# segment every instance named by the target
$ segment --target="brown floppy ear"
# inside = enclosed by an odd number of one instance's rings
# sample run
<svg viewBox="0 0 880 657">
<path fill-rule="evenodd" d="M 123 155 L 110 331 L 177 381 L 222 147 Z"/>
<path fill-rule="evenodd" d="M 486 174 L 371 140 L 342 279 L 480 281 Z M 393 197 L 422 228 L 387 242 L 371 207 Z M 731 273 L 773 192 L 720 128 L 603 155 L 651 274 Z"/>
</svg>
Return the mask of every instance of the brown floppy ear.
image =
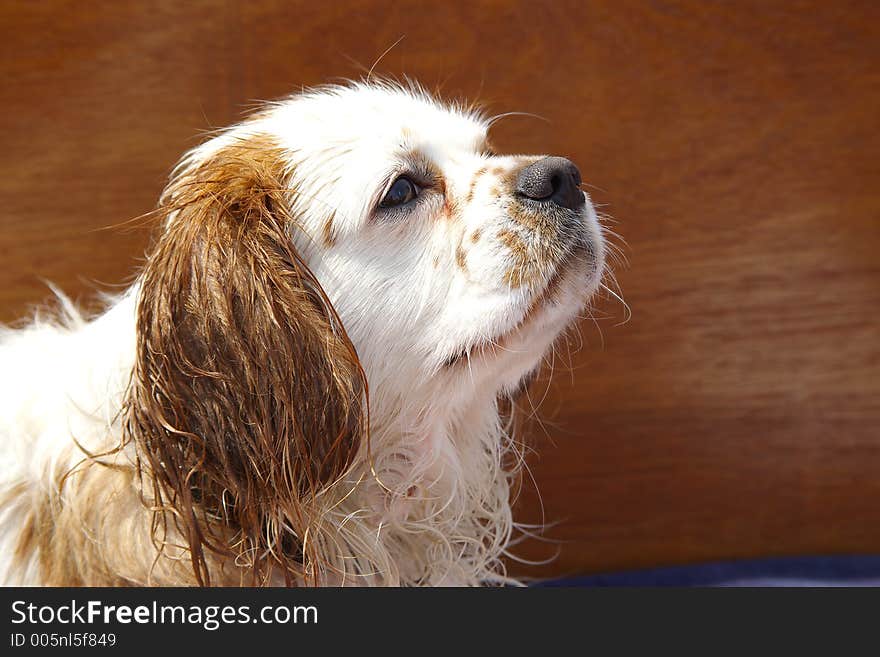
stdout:
<svg viewBox="0 0 880 657">
<path fill-rule="evenodd" d="M 367 430 L 366 381 L 355 351 L 327 297 L 289 240 L 291 226 L 282 152 L 269 138 L 258 136 L 224 147 L 201 163 L 187 165 L 170 184 L 159 205 L 167 224 L 146 264 L 137 311 L 137 357 L 127 406 L 126 431 L 137 447 L 145 494 L 155 506 L 154 538 L 160 546 L 178 534 L 190 551 L 197 582 L 210 585 L 212 556 L 250 568 L 257 583 L 280 573 L 289 581 L 302 572 L 304 537 L 310 521 L 310 502 L 345 471 Z"/>
</svg>

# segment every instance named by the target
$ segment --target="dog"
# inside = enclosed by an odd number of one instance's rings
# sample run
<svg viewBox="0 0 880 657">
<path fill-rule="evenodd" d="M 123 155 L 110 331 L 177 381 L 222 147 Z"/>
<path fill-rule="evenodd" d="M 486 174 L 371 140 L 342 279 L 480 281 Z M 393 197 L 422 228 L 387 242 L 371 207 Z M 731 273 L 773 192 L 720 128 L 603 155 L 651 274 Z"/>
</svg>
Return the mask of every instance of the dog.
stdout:
<svg viewBox="0 0 880 657">
<path fill-rule="evenodd" d="M 486 138 L 491 121 L 470 105 L 443 104 L 417 85 L 372 80 L 310 89 L 266 106 L 187 153 L 173 171 L 156 210 L 156 237 L 133 284 L 96 316 L 86 318 L 60 293 L 61 311 L 0 335 L 0 577 L 5 585 L 171 586 L 212 585 L 487 585 L 511 583 L 503 560 L 514 533 L 510 499 L 523 459 L 505 411 L 553 344 L 598 290 L 606 267 L 603 228 L 574 163 L 562 157 L 497 155 Z"/>
</svg>

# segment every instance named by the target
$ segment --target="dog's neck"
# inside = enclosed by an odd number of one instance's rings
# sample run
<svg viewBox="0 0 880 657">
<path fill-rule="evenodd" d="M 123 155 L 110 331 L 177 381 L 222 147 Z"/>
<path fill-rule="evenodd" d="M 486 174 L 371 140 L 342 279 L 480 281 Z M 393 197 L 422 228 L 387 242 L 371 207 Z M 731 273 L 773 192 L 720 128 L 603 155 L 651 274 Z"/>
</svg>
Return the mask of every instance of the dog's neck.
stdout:
<svg viewBox="0 0 880 657">
<path fill-rule="evenodd" d="M 499 579 L 501 550 L 512 530 L 509 503 L 510 474 L 505 468 L 505 456 L 511 446 L 499 419 L 494 391 L 485 388 L 465 395 L 453 388 L 454 382 L 435 381 L 413 389 L 407 399 L 383 400 L 373 408 L 369 444 L 363 444 L 346 479 L 328 493 L 327 508 L 315 526 L 313 540 L 326 546 L 322 556 L 328 567 L 321 572 L 306 572 L 303 579 L 320 583 L 439 584 L 476 584 Z M 79 418 L 73 423 L 76 442 L 70 441 L 37 466 L 60 473 L 81 463 L 84 455 L 81 447 L 96 455 L 119 448 L 122 435 L 122 415 L 135 359 L 135 332 L 139 287 L 136 283 L 101 315 L 63 335 L 69 343 L 66 354 L 78 367 L 64 367 L 65 372 L 82 372 L 82 379 L 65 381 L 57 402 L 70 405 L 77 411 L 50 415 Z M 172 571 L 152 570 L 151 556 L 138 554 L 117 564 L 119 581 L 170 583 L 182 576 L 179 565 Z M 114 463 L 135 469 L 139 459 L 131 443 L 112 456 Z M 141 491 L 129 490 L 128 512 L 135 510 Z M 129 524 L 146 533 L 150 524 L 144 507 L 144 520 Z M 119 496 L 119 489 L 102 492 L 96 483 L 90 493 Z M 87 478 L 66 480 L 68 486 L 85 485 Z M 381 390 L 372 389 L 374 397 L 381 399 Z M 114 486 L 127 486 L 121 478 Z"/>
</svg>

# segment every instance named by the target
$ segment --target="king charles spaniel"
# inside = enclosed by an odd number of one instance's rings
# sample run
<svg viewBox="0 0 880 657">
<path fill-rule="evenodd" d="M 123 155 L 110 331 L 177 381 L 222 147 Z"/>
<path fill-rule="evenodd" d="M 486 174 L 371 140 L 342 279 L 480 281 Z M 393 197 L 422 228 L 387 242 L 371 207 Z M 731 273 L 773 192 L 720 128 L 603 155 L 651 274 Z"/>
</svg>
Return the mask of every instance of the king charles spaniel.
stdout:
<svg viewBox="0 0 880 657">
<path fill-rule="evenodd" d="M 600 285 L 608 247 L 576 166 L 562 157 L 496 155 L 486 142 L 490 119 L 463 105 L 442 105 L 416 86 L 363 82 L 309 90 L 270 104 L 183 156 L 160 199 L 155 241 L 134 284 L 96 317 L 85 318 L 60 294 L 61 312 L 0 333 L 0 582 L 29 585 L 471 585 L 509 583 L 503 560 L 515 529 L 510 503 L 522 456 L 506 422 L 505 406 Z"/>
</svg>

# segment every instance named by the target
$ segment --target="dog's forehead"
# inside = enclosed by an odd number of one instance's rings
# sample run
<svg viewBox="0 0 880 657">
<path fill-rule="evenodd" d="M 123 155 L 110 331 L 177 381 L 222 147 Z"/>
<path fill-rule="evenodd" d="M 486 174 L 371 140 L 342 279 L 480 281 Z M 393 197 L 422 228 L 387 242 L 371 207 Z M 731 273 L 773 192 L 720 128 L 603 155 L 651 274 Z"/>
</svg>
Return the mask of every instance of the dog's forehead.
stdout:
<svg viewBox="0 0 880 657">
<path fill-rule="evenodd" d="M 336 87 L 309 92 L 290 99 L 280 106 L 275 115 L 275 130 L 288 146 L 299 151 L 326 152 L 332 150 L 348 152 L 355 150 L 391 153 L 397 150 L 419 148 L 435 151 L 481 150 L 485 142 L 487 123 L 478 113 L 459 106 L 442 104 L 422 91 L 388 86 L 356 85 L 347 87 Z"/>
</svg>

